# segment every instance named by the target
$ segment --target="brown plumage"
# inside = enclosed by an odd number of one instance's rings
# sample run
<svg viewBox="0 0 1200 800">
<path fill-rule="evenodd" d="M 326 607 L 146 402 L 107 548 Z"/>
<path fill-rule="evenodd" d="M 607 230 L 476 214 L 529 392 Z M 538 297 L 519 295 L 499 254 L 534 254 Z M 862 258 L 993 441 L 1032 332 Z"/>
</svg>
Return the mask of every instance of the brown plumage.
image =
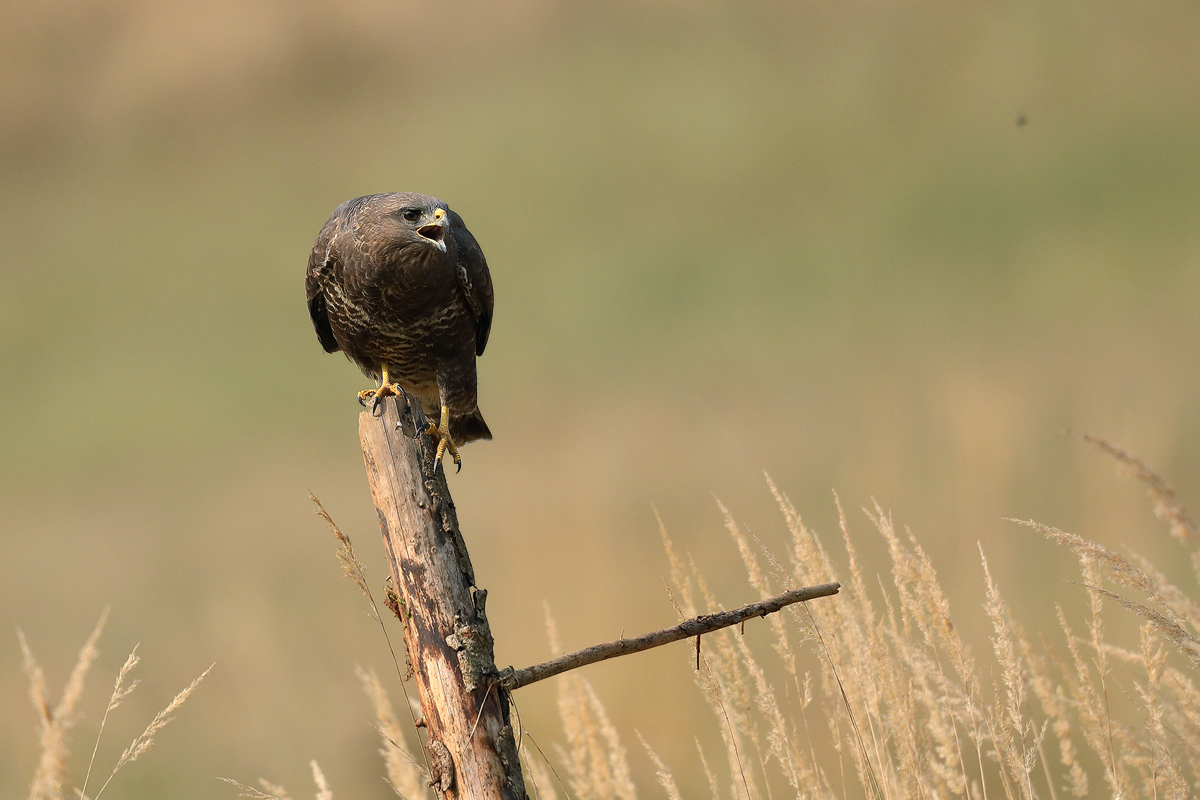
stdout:
<svg viewBox="0 0 1200 800">
<path fill-rule="evenodd" d="M 476 356 L 483 354 L 492 320 L 493 288 L 484 254 L 460 217 L 439 199 L 414 193 L 390 193 L 357 198 L 338 205 L 316 239 L 306 272 L 306 297 L 317 336 L 326 352 L 343 351 L 366 375 L 380 382 L 380 387 L 358 393 L 363 402 L 404 391 L 419 398 L 430 419 L 440 412 L 441 425 L 429 429 L 439 438 L 438 461 L 447 448 L 460 464 L 456 447 L 474 440 L 493 438 L 477 406 Z"/>
</svg>

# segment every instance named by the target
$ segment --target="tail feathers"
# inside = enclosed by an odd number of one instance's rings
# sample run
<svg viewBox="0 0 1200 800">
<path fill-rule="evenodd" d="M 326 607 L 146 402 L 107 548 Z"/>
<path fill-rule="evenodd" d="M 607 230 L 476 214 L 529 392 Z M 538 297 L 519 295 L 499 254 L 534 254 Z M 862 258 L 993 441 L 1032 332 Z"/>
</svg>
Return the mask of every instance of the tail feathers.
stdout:
<svg viewBox="0 0 1200 800">
<path fill-rule="evenodd" d="M 492 434 L 480 411 L 476 409 L 472 414 L 464 416 L 452 416 L 450 420 L 450 429 L 451 437 L 456 445 L 460 446 L 476 440 L 492 440 Z"/>
</svg>

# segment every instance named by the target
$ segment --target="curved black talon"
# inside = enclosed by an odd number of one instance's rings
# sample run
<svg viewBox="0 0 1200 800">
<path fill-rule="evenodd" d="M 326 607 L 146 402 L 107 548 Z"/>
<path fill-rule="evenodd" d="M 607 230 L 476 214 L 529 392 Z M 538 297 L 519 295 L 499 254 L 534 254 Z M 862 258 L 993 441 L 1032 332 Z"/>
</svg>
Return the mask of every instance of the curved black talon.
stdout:
<svg viewBox="0 0 1200 800">
<path fill-rule="evenodd" d="M 431 421 L 424 432 L 437 440 L 437 449 L 434 462 L 434 472 L 445 453 L 449 452 L 453 457 L 457 467 L 456 473 L 461 471 L 461 458 L 449 432 L 449 412 L 447 406 L 443 404 L 441 408 L 441 425 L 434 425 Z"/>
</svg>

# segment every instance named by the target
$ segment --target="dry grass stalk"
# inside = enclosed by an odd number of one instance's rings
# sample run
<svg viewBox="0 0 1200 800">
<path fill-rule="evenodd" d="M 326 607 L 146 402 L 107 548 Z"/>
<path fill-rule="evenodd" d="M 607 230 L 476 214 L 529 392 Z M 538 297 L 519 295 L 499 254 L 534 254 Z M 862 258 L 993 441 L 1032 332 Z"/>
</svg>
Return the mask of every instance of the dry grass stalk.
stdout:
<svg viewBox="0 0 1200 800">
<path fill-rule="evenodd" d="M 281 785 L 272 783 L 264 778 L 259 778 L 259 784 L 265 791 L 278 796 L 280 800 L 291 800 L 287 790 Z"/>
<path fill-rule="evenodd" d="M 316 800 L 333 800 L 333 796 L 332 791 L 325 777 L 316 760 L 315 759 L 310 762 L 313 778 L 318 790 L 316 796 Z"/>
<path fill-rule="evenodd" d="M 641 734 L 638 732 L 639 739 L 655 766 L 657 779 L 665 792 L 668 800 L 682 800 L 678 787 L 671 772 Z"/>
<path fill-rule="evenodd" d="M 565 750 L 560 750 L 559 755 L 564 765 L 575 800 L 607 800 L 614 798 L 634 800 L 636 795 L 624 747 L 616 730 L 591 686 L 576 670 L 559 676 L 558 706 L 567 742 Z M 553 654 L 561 652 L 556 626 L 547 607 L 546 614 L 547 633 Z"/>
<path fill-rule="evenodd" d="M 1172 798 L 1188 797 L 1189 793 L 1187 782 L 1177 762 L 1171 753 L 1171 745 L 1163 718 L 1165 709 L 1159 699 L 1159 690 L 1169 651 L 1156 638 L 1153 623 L 1145 623 L 1141 628 L 1141 659 L 1147 670 L 1146 681 L 1138 686 L 1138 693 L 1147 712 L 1147 724 L 1153 758 L 1151 779 L 1156 786 L 1160 786 L 1164 796 Z"/>
<path fill-rule="evenodd" d="M 618 734 L 589 682 L 576 673 L 567 673 L 559 678 L 559 710 L 567 743 L 566 749 L 559 754 L 564 762 L 573 797 L 577 800 L 606 800 L 613 797 L 622 800 L 634 800 L 637 795 L 628 765 L 625 749 Z"/>
<path fill-rule="evenodd" d="M 370 602 L 372 614 L 378 619 L 378 609 L 366 580 L 365 569 L 354 553 L 351 540 L 332 519 L 319 500 L 309 490 L 308 495 L 315 507 L 315 513 L 326 522 L 331 532 L 338 541 L 339 545 L 335 553 L 343 569 L 344 574 L 357 586 Z"/>
<path fill-rule="evenodd" d="M 86 677 L 99 653 L 96 645 L 110 610 L 106 607 L 82 649 L 64 687 L 63 696 L 52 710 L 49 704 L 43 671 L 36 661 L 22 631 L 18 628 L 18 636 L 22 652 L 24 670 L 30 682 L 31 699 L 38 713 L 41 730 L 41 757 L 32 782 L 29 796 L 30 800 L 60 800 L 63 796 L 63 789 L 68 782 L 67 761 L 69 754 L 69 733 L 79 719 L 79 704 L 82 699 Z"/>
<path fill-rule="evenodd" d="M 558 794 L 556 788 L 557 780 L 552 774 L 544 759 L 540 760 L 531 757 L 524 746 L 521 751 L 525 767 L 525 774 L 528 782 L 531 786 L 535 800 L 558 800 Z"/>
<path fill-rule="evenodd" d="M 218 778 L 239 790 L 237 796 L 249 798 L 253 800 L 291 800 L 286 790 L 281 786 L 273 784 L 260 777 L 259 782 L 263 789 L 257 789 L 229 778 Z"/>
<path fill-rule="evenodd" d="M 139 663 L 140 658 L 136 653 L 138 645 L 135 645 L 119 672 L 108 704 L 101 720 L 95 743 L 83 784 L 79 791 L 80 797 L 86 797 L 86 791 L 99 747 L 100 742 L 110 712 L 116 709 L 122 700 L 128 696 L 136 688 L 140 681 L 135 679 L 126 686 L 125 682 L 130 672 Z"/>
<path fill-rule="evenodd" d="M 406 738 L 387 692 L 373 669 L 365 670 L 357 668 L 357 673 L 374 708 L 382 745 L 379 752 L 384 758 L 387 777 L 398 795 L 411 799 L 429 795 L 429 774 L 406 745 Z"/>
<path fill-rule="evenodd" d="M 709 766 L 699 742 L 696 742 L 698 754 L 710 791 L 711 797 L 715 800 L 720 797 L 719 789 L 717 779 L 715 774 Z"/>
<path fill-rule="evenodd" d="M 1149 465 L 1101 437 L 1084 433 L 1077 435 L 1085 441 L 1094 444 L 1131 472 L 1135 478 L 1144 483 L 1153 502 L 1153 510 L 1156 517 L 1168 523 L 1172 534 L 1183 543 L 1195 543 L 1200 536 L 1200 528 L 1183 506 L 1170 484 Z"/>
<path fill-rule="evenodd" d="M 1107 577 L 1118 586 L 1142 592 L 1156 602 L 1168 608 L 1195 628 L 1200 628 L 1200 604 L 1188 597 L 1177 587 L 1171 585 L 1164 575 L 1138 557 L 1133 558 L 1143 562 L 1142 567 L 1136 567 L 1123 557 L 1109 549 L 1075 534 L 1064 532 L 1056 528 L 1029 520 L 1011 520 L 1012 521 L 1038 531 L 1047 538 L 1073 550 L 1081 561 L 1088 561 L 1105 568 Z"/>
</svg>

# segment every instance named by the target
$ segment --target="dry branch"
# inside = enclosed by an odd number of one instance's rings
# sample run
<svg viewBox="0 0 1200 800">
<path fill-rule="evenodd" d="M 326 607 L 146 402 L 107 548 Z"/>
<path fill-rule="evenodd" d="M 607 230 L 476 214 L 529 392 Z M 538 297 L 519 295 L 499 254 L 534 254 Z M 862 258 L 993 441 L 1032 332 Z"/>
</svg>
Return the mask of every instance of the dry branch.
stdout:
<svg viewBox="0 0 1200 800">
<path fill-rule="evenodd" d="M 837 582 L 815 586 L 799 588 L 738 609 L 690 618 L 674 626 L 630 639 L 623 639 L 591 646 L 521 670 L 507 669 L 501 676 L 500 684 L 510 691 L 573 669 L 611 658 L 635 653 L 691 637 L 697 637 L 697 651 L 699 647 L 699 636 L 758 617 L 762 617 L 795 603 L 836 594 L 841 587 Z"/>
</svg>

